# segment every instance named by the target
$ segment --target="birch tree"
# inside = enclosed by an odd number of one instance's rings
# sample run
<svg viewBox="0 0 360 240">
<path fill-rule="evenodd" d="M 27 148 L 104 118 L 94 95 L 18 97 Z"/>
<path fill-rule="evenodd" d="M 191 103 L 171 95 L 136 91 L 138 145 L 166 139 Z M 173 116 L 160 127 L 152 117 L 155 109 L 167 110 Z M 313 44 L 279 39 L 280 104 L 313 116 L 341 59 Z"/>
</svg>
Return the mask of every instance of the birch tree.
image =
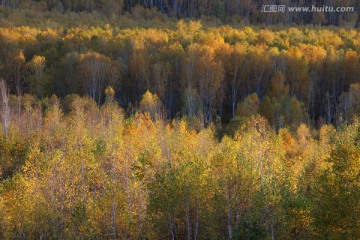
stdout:
<svg viewBox="0 0 360 240">
<path fill-rule="evenodd" d="M 8 138 L 10 123 L 10 109 L 9 102 L 10 92 L 4 80 L 2 78 L 0 81 L 0 90 L 1 102 L 0 106 L 2 123 L 6 138 L 7 136 Z"/>
</svg>

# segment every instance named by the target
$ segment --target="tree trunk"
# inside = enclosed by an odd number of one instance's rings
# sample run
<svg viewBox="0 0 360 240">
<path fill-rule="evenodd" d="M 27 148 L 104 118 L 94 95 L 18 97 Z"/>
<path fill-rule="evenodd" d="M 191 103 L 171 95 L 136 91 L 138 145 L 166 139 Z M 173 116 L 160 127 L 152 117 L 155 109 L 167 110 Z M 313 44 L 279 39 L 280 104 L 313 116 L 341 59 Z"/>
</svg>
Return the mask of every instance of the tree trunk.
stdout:
<svg viewBox="0 0 360 240">
<path fill-rule="evenodd" d="M 196 200 L 196 221 L 195 225 L 194 240 L 196 240 L 198 238 L 198 234 L 199 222 L 199 217 L 198 204 L 198 200 Z"/>
<path fill-rule="evenodd" d="M 187 239 L 190 240 L 191 240 L 191 228 L 190 213 L 189 199 L 187 199 L 186 202 L 186 214 L 187 230 Z"/>
<path fill-rule="evenodd" d="M 227 219 L 228 223 L 228 233 L 229 239 L 232 239 L 233 232 L 232 225 L 232 220 L 231 222 L 232 214 L 231 197 L 231 192 L 229 188 L 227 189 L 228 195 L 227 193 L 228 201 L 228 221 Z"/>
<path fill-rule="evenodd" d="M 238 90 L 237 85 L 237 79 L 238 67 L 236 67 L 236 69 L 234 73 L 234 77 L 232 83 L 232 97 L 231 95 L 232 101 L 232 115 L 234 118 L 235 114 L 235 110 L 237 98 L 237 94 Z"/>
<path fill-rule="evenodd" d="M 171 240 L 175 240 L 175 233 L 174 229 L 173 222 L 170 215 L 168 215 L 169 220 L 169 224 L 171 236 Z"/>
<path fill-rule="evenodd" d="M 6 138 L 8 136 L 10 121 L 10 116 L 9 97 L 9 90 L 4 80 L 0 80 L 0 86 L 1 104 L 1 112 L 2 122 Z"/>
</svg>

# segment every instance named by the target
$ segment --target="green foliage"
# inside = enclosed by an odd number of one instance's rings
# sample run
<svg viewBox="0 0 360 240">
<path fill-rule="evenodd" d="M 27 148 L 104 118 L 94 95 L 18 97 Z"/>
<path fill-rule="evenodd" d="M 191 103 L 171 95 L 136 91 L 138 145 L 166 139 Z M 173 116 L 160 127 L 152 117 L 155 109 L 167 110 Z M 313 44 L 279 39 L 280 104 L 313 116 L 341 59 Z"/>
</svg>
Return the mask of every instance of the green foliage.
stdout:
<svg viewBox="0 0 360 240">
<path fill-rule="evenodd" d="M 260 105 L 259 99 L 256 93 L 253 93 L 245 98 L 243 102 L 239 105 L 238 106 L 236 110 L 236 115 L 239 116 L 246 117 L 250 117 L 257 114 L 259 109 L 259 103 Z"/>
<path fill-rule="evenodd" d="M 360 176 L 359 172 L 360 154 L 359 150 L 353 146 L 343 145 L 341 144 L 334 149 L 329 160 L 332 168 L 320 175 L 316 188 L 314 200 L 318 204 L 318 208 L 313 210 L 316 231 L 320 238 L 337 239 L 340 237 L 344 237 L 350 239 L 355 239 L 360 236 L 359 227 L 360 222 L 358 218 L 360 210 L 359 205 L 360 191 L 359 184 Z"/>
</svg>

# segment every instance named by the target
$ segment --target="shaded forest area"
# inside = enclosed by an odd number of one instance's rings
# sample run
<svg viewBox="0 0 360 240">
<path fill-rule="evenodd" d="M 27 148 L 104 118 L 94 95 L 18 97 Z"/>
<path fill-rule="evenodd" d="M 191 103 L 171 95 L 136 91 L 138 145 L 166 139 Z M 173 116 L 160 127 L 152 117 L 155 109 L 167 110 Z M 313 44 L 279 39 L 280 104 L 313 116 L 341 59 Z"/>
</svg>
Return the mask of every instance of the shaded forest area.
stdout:
<svg viewBox="0 0 360 240">
<path fill-rule="evenodd" d="M 62 98 L 73 93 L 89 96 L 99 104 L 104 102 L 104 90 L 110 84 L 115 90 L 117 100 L 121 106 L 131 112 L 137 107 L 142 96 L 147 90 L 158 96 L 163 105 L 165 115 L 170 119 L 182 116 L 200 117 L 206 125 L 213 121 L 228 122 L 234 117 L 241 117 L 259 113 L 266 118 L 276 129 L 287 126 L 297 126 L 301 121 L 318 128 L 323 123 L 332 123 L 336 125 L 351 121 L 352 117 L 360 111 L 360 63 L 359 59 L 360 35 L 357 30 L 346 30 L 341 28 L 299 27 L 265 29 L 261 27 L 240 27 L 203 25 L 200 21 L 169 22 L 168 26 L 151 22 L 155 27 L 133 27 L 134 22 L 129 22 L 130 28 L 121 28 L 105 24 L 101 27 L 82 26 L 45 28 L 22 26 L 0 27 L 0 74 L 10 88 L 12 93 L 19 96 L 25 93 L 29 93 L 39 98 L 48 97 L 54 94 Z"/>
<path fill-rule="evenodd" d="M 360 22 L 359 14 L 360 12 L 360 3 L 356 0 L 347 0 L 343 1 L 333 0 L 186 0 L 141 0 L 56 0 L 2 0 L 1 5 L 7 7 L 25 9 L 33 9 L 39 11 L 49 11 L 61 13 L 70 12 L 92 12 L 99 13 L 108 17 L 115 16 L 129 12 L 138 14 L 140 9 L 150 9 L 165 14 L 170 17 L 183 18 L 198 18 L 202 16 L 212 16 L 218 18 L 227 23 L 240 20 L 247 23 L 258 24 L 258 23 L 275 24 L 317 24 L 349 26 L 359 26 Z M 271 4 L 284 5 L 288 7 L 308 7 L 315 6 L 320 7 L 325 6 L 337 8 L 338 7 L 353 7 L 355 12 L 334 13 L 336 12 L 306 12 L 267 14 L 261 12 L 263 5 L 273 5 Z"/>
</svg>

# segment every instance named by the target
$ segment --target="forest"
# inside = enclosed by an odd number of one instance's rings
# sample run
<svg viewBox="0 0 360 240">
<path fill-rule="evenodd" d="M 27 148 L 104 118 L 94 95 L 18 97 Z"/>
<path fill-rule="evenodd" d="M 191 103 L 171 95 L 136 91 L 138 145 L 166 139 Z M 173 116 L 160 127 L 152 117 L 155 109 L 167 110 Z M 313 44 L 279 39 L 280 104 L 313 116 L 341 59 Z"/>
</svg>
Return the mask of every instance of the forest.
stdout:
<svg viewBox="0 0 360 240">
<path fill-rule="evenodd" d="M 357 12 L 337 14 L 261 14 L 261 5 L 276 3 L 291 5 L 325 4 L 358 7 L 358 1 L 291 1 L 269 1 L 235 0 L 219 1 L 56 0 L 36 1 L 1 0 L 0 8 L 0 239 L 260 239 L 360 239 L 360 36 Z"/>
<path fill-rule="evenodd" d="M 139 12 L 138 7 L 157 11 L 170 17 L 181 18 L 198 18 L 202 16 L 213 16 L 226 22 L 231 22 L 240 20 L 248 23 L 285 24 L 315 24 L 360 26 L 360 2 L 357 0 L 262 0 L 165 0 L 65 0 L 2 0 L 0 4 L 8 8 L 27 9 L 32 9 L 45 12 L 48 11 L 61 13 L 72 12 L 94 12 L 102 14 L 109 17 L 114 17 L 127 12 Z M 283 14 L 282 13 L 270 14 L 263 14 L 261 6 L 273 4 L 289 7 L 308 7 L 314 6 L 321 7 L 326 6 L 335 8 L 340 7 L 352 7 L 354 11 L 346 12 L 334 12 L 330 11 L 310 12 L 299 12 Z"/>
</svg>

